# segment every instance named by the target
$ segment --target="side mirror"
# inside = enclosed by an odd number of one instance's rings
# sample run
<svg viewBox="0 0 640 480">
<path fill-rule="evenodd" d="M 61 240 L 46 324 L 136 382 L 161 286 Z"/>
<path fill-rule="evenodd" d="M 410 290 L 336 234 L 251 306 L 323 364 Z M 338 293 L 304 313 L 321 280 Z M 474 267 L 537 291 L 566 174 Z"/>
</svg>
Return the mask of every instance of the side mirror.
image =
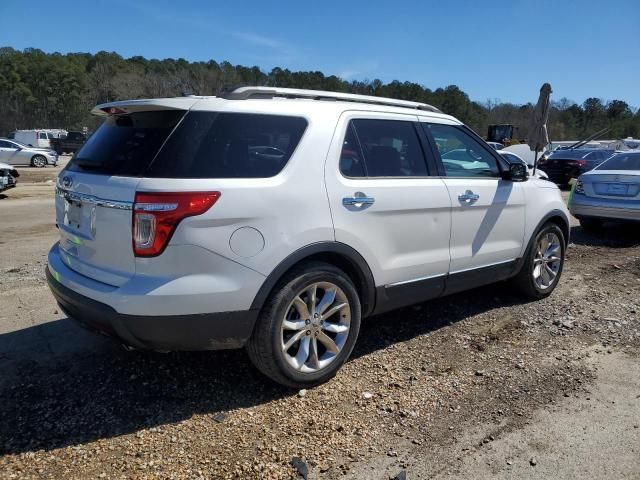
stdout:
<svg viewBox="0 0 640 480">
<path fill-rule="evenodd" d="M 509 169 L 503 173 L 503 180 L 509 180 L 515 182 L 522 182 L 527 180 L 528 176 L 528 172 L 525 164 L 517 162 L 509 165 Z"/>
</svg>

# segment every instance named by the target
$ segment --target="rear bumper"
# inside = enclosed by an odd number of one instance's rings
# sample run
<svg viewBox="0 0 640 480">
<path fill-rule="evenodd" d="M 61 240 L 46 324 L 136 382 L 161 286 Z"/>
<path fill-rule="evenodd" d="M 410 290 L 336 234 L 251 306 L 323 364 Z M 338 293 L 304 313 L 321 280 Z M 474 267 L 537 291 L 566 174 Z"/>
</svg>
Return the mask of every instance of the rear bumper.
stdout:
<svg viewBox="0 0 640 480">
<path fill-rule="evenodd" d="M 615 200 L 590 198 L 583 195 L 578 195 L 574 193 L 569 207 L 570 213 L 576 217 L 586 217 L 634 221 L 640 221 L 640 205 L 634 205 L 629 202 Z"/>
<path fill-rule="evenodd" d="M 244 345 L 252 333 L 258 312 L 254 310 L 184 315 L 158 316 L 147 316 L 120 314 L 110 306 L 82 295 L 64 286 L 58 281 L 47 266 L 46 273 L 49 286 L 56 300 L 62 309 L 69 317 L 92 330 L 117 338 L 129 346 L 141 349 L 167 351 L 210 350 L 239 348 Z"/>
</svg>

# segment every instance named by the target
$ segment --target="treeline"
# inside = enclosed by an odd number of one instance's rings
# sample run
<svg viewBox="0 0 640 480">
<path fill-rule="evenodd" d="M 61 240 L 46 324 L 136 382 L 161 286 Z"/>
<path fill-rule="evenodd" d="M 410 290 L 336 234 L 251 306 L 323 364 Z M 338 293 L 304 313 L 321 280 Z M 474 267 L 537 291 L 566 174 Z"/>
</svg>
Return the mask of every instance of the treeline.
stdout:
<svg viewBox="0 0 640 480">
<path fill-rule="evenodd" d="M 296 72 L 276 67 L 267 73 L 256 67 L 235 66 L 228 62 L 189 62 L 183 59 L 150 60 L 139 56 L 126 59 L 113 52 L 49 54 L 37 49 L 17 50 L 4 46 L 0 51 L 0 135 L 22 128 L 55 128 L 78 129 L 84 126 L 94 129 L 98 120 L 90 115 L 90 109 L 97 104 L 120 99 L 179 96 L 185 94 L 212 95 L 244 85 L 259 85 L 314 89 L 382 96 L 429 103 L 458 118 L 484 136 L 490 123 L 510 123 L 519 126 L 518 136 L 525 139 L 532 114 L 533 104 L 517 105 L 489 101 L 482 103 L 470 100 L 467 94 L 454 85 L 433 90 L 417 83 L 395 81 L 384 83 L 377 79 L 369 81 L 348 81 L 316 71 Z M 622 100 L 613 100 L 606 103 L 597 98 L 589 98 L 581 106 L 564 98 L 553 103 L 549 125 L 550 137 L 555 140 L 582 138 L 604 127 L 611 127 L 608 138 L 640 137 L 640 115 Z M 531 92 L 532 102 L 537 100 L 537 92 Z"/>
</svg>

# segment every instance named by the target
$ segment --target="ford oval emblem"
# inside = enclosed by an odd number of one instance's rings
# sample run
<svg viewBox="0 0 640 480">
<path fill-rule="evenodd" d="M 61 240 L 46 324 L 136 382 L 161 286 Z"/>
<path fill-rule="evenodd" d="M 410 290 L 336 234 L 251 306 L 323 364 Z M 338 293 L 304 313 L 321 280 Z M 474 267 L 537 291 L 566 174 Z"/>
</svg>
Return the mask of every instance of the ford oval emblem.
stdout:
<svg viewBox="0 0 640 480">
<path fill-rule="evenodd" d="M 70 188 L 73 184 L 73 180 L 72 176 L 67 175 L 62 178 L 62 185 L 66 188 Z"/>
</svg>

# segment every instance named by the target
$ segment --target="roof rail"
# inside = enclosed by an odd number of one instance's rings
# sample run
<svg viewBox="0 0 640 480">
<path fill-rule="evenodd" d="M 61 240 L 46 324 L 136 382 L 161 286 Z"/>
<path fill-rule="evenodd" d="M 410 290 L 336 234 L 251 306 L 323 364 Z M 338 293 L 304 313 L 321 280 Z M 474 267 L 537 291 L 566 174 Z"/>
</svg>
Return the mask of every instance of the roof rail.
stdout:
<svg viewBox="0 0 640 480">
<path fill-rule="evenodd" d="M 298 89 L 271 87 L 240 87 L 228 93 L 219 95 L 220 97 L 231 100 L 262 99 L 267 99 L 276 97 L 293 98 L 291 99 L 300 98 L 333 101 L 344 101 L 364 103 L 399 107 L 415 109 L 439 113 L 443 113 L 438 109 L 428 104 L 382 97 L 315 90 Z"/>
</svg>

